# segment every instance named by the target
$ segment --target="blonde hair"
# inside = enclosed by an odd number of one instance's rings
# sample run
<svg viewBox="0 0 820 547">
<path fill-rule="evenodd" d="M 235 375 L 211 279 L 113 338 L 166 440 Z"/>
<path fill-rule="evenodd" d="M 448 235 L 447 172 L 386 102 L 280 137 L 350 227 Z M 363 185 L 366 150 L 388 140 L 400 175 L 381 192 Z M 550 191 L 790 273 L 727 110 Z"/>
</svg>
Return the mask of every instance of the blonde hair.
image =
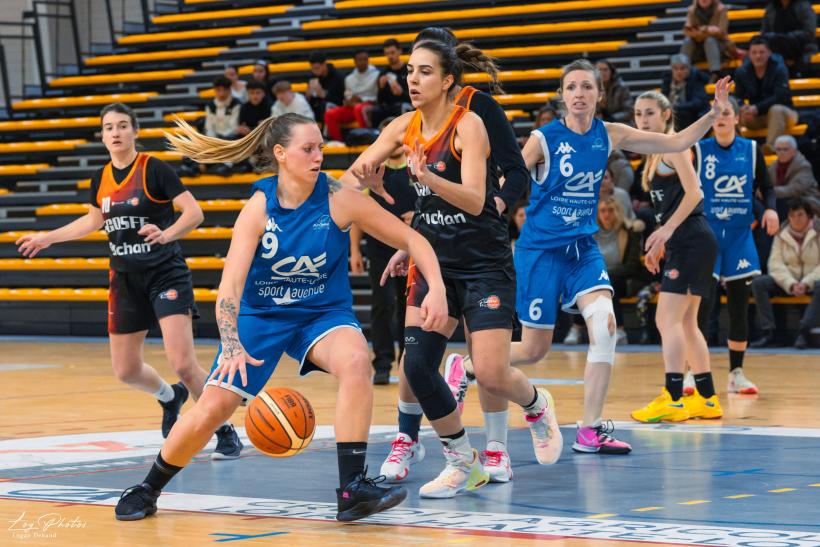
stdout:
<svg viewBox="0 0 820 547">
<path fill-rule="evenodd" d="M 297 125 L 308 124 L 315 124 L 314 120 L 298 114 L 288 113 L 278 117 L 270 117 L 260 122 L 258 126 L 243 138 L 236 140 L 225 140 L 201 134 L 194 128 L 179 117 L 175 117 L 174 121 L 180 130 L 178 134 L 163 133 L 170 144 L 170 150 L 179 152 L 199 163 L 236 163 L 254 156 L 258 159 L 257 165 L 261 168 L 270 168 L 275 172 L 279 169 L 272 152 L 273 148 L 276 144 L 286 147 L 290 142 L 293 128 Z"/>
<path fill-rule="evenodd" d="M 654 100 L 662 112 L 670 111 L 670 115 L 665 127 L 664 134 L 675 134 L 675 122 L 671 104 L 668 98 L 663 94 L 657 91 L 646 91 L 637 98 L 636 102 L 643 99 L 647 99 Z M 662 158 L 663 154 L 652 154 L 647 156 L 642 175 L 642 186 L 645 191 L 649 191 L 649 183 L 656 173 L 658 165 Z"/>
</svg>

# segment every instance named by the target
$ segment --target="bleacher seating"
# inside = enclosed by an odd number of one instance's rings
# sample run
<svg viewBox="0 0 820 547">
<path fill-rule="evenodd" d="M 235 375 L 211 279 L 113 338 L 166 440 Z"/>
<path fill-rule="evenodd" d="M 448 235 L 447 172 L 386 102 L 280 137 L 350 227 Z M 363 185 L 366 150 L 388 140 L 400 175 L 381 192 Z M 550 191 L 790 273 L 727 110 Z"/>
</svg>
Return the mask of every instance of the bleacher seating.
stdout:
<svg viewBox="0 0 820 547">
<path fill-rule="evenodd" d="M 102 231 L 79 241 L 52 246 L 32 260 L 20 258 L 12 243 L 25 232 L 56 227 L 86 212 L 90 175 L 107 161 L 107 153 L 99 141 L 99 107 L 117 101 L 131 105 L 140 115 L 141 148 L 177 166 L 182 157 L 165 149 L 164 132 L 173 132 L 175 115 L 193 123 L 204 118 L 203 104 L 214 96 L 209 84 L 228 62 L 239 67 L 240 74 L 249 74 L 256 59 L 267 59 L 273 76 L 293 81 L 295 91 L 304 91 L 309 78 L 308 53 L 322 50 L 342 71 L 352 68 L 352 52 L 363 47 L 371 53 L 371 64 L 384 66 L 381 47 L 386 38 L 396 38 L 406 47 L 420 28 L 429 25 L 445 25 L 499 59 L 504 94 L 496 96 L 520 136 L 530 131 L 533 112 L 555 95 L 561 64 L 580 56 L 611 59 L 634 93 L 658 87 L 670 55 L 678 51 L 686 2 L 664 0 L 569 0 L 565 1 L 501 0 L 492 4 L 479 0 L 343 0 L 331 5 L 281 1 L 185 0 L 181 13 L 156 15 L 145 32 L 118 37 L 111 53 L 86 57 L 79 71 L 50 80 L 46 94 L 13 103 L 14 118 L 0 121 L 0 310 L 20 315 L 20 331 L 104 334 L 106 290 L 107 246 Z M 212 305 L 234 220 L 252 184 L 261 174 L 218 176 L 206 173 L 183 179 L 205 210 L 206 223 L 180 241 L 192 269 L 204 317 L 199 334 L 215 335 Z M 748 0 L 730 13 L 732 39 L 745 44 L 759 26 L 764 0 Z M 820 107 L 820 77 L 791 80 L 797 110 Z M 363 147 L 327 147 L 324 166 L 338 177 Z M 359 318 L 367 325 L 365 278 L 353 277 Z M 63 326 L 56 320 L 79 310 L 88 311 L 78 326 Z M 486 89 L 488 78 L 485 74 L 465 74 L 465 82 Z M 44 310 L 54 313 L 55 320 L 38 325 Z M 807 125 L 799 124 L 789 131 L 796 136 L 804 133 Z M 766 132 L 751 130 L 744 135 L 760 139 Z M 820 54 L 812 60 L 820 67 Z M 727 63 L 727 71 L 739 63 Z"/>
</svg>

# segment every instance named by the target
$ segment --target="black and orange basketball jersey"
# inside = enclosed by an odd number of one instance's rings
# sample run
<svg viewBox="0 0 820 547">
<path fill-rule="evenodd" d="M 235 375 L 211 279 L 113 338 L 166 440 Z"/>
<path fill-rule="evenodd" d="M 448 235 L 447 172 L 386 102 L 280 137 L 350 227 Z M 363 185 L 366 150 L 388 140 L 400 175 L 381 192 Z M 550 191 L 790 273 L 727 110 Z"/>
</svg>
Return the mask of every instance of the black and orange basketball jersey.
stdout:
<svg viewBox="0 0 820 547">
<path fill-rule="evenodd" d="M 412 226 L 427 239 L 436 252 L 443 274 L 454 278 L 477 278 L 487 271 L 504 271 L 512 277 L 514 270 L 508 232 L 505 222 L 497 212 L 493 198 L 495 194 L 489 173 L 491 167 L 488 157 L 484 208 L 478 216 L 474 216 L 447 202 L 418 181 L 413 171 L 413 167 L 408 161 L 408 170 L 418 197 Z M 428 170 L 451 182 L 461 184 L 461 157 L 456 150 L 455 139 L 458 123 L 467 112 L 465 108 L 455 105 L 443 128 L 429 142 L 423 138 L 421 112 L 417 110 L 411 119 L 404 138 L 404 144 L 412 148 L 418 142 L 424 146 Z"/>
<path fill-rule="evenodd" d="M 471 86 L 464 86 L 459 92 L 456 96 L 454 101 L 456 105 L 460 106 L 468 110 L 472 110 L 470 107 L 473 95 L 479 90 Z"/>
<path fill-rule="evenodd" d="M 145 224 L 156 224 L 162 231 L 174 223 L 174 210 L 171 201 L 158 199 L 149 193 L 146 183 L 147 164 L 150 156 L 139 153 L 129 172 L 121 182 L 117 183 L 113 173 L 113 167 L 110 161 L 99 174 L 99 184 L 91 198 L 93 203 L 101 209 L 110 249 L 110 268 L 119 271 L 142 271 L 165 261 L 182 252 L 177 241 L 164 245 L 148 244 L 138 232 Z M 95 188 L 97 182 L 92 178 L 92 192 Z"/>
</svg>

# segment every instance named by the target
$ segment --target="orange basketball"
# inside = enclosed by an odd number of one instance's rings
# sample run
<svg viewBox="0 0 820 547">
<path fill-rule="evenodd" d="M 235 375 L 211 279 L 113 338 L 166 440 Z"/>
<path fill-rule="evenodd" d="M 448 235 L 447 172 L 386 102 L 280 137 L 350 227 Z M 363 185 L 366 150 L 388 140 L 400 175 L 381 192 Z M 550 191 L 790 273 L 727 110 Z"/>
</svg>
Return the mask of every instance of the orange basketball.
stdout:
<svg viewBox="0 0 820 547">
<path fill-rule="evenodd" d="M 309 445 L 315 432 L 315 414 L 308 400 L 295 389 L 281 388 L 269 388 L 258 394 L 248 406 L 245 419 L 246 433 L 255 447 L 265 454 L 274 457 L 289 457 L 297 454 Z"/>
</svg>

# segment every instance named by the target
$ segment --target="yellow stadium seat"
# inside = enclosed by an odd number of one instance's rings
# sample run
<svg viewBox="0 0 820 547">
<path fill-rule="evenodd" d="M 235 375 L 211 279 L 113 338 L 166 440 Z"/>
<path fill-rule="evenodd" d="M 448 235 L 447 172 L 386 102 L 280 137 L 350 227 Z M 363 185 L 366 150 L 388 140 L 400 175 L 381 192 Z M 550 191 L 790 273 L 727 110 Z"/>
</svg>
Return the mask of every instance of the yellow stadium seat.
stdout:
<svg viewBox="0 0 820 547">
<path fill-rule="evenodd" d="M 76 97 L 63 97 L 23 100 L 12 103 L 12 108 L 16 110 L 69 107 L 78 106 L 86 106 L 103 105 L 116 102 L 127 103 L 137 103 L 146 102 L 149 98 L 158 96 L 158 92 L 142 92 L 140 93 L 110 94 L 106 95 L 95 95 Z"/>
<path fill-rule="evenodd" d="M 134 73 L 102 74 L 94 75 L 65 77 L 53 79 L 48 83 L 51 87 L 99 85 L 151 81 L 164 81 L 181 79 L 194 73 L 192 69 L 178 69 L 176 70 L 154 71 Z"/>
<path fill-rule="evenodd" d="M 54 204 L 38 207 L 35 212 L 39 216 L 64 215 L 83 215 L 87 213 L 90 207 L 89 203 L 71 203 L 67 204 Z M 203 200 L 205 201 L 197 201 L 204 212 L 227 211 L 239 211 L 247 200 Z"/>
<path fill-rule="evenodd" d="M 107 270 L 109 266 L 109 258 L 97 257 L 99 258 L 36 258 L 32 259 L 22 258 L 10 258 L 0 259 L 0 271 L 20 270 L 33 271 L 44 270 L 49 271 L 58 270 L 62 271 L 71 270 Z M 220 269 L 224 267 L 225 258 L 215 257 L 188 257 L 186 261 L 190 269 L 195 270 Z"/>
<path fill-rule="evenodd" d="M 148 43 L 161 42 L 165 43 L 177 41 L 223 37 L 228 37 L 232 38 L 247 35 L 262 28 L 256 24 L 251 26 L 245 26 L 214 28 L 186 31 L 177 31 L 129 35 L 118 38 L 117 43 L 121 45 L 126 45 Z"/>
<path fill-rule="evenodd" d="M 42 289 L 24 288 L 18 289 L 0 288 L 0 301 L 42 301 L 57 302 L 68 301 L 91 302 L 108 302 L 108 289 L 100 288 L 85 288 L 81 289 L 63 288 Z M 216 302 L 217 289 L 194 288 L 195 299 L 199 302 Z"/>
<path fill-rule="evenodd" d="M 5 131 L 26 131 L 48 129 L 82 128 L 87 127 L 99 127 L 101 122 L 99 117 L 80 117 L 76 118 L 67 118 L 36 120 L 4 121 L 0 121 L 0 132 Z"/>
<path fill-rule="evenodd" d="M 765 128 L 763 129 L 752 130 L 742 127 L 741 130 L 741 136 L 748 138 L 763 138 L 767 136 L 767 132 Z M 788 129 L 785 134 L 796 136 L 800 136 L 804 134 L 807 129 L 807 124 L 800 124 Z"/>
<path fill-rule="evenodd" d="M 34 174 L 40 171 L 51 167 L 49 164 L 39 163 L 37 164 L 11 165 L 0 165 L 0 176 L 25 175 Z"/>
<path fill-rule="evenodd" d="M 85 59 L 85 64 L 90 66 L 116 64 L 146 62 L 195 58 L 202 57 L 215 57 L 226 51 L 228 47 L 202 47 L 204 48 L 172 50 L 138 53 L 133 53 L 114 55 L 107 55 L 92 57 Z"/>
<path fill-rule="evenodd" d="M 218 19 L 229 20 L 245 17 L 253 17 L 282 15 L 294 6 L 291 5 L 282 5 L 280 6 L 272 6 L 224 10 L 202 11 L 156 16 L 152 18 L 152 23 L 157 24 L 164 24 L 201 21 Z"/>
<path fill-rule="evenodd" d="M 232 234 L 232 228 L 212 227 L 210 228 L 199 228 L 192 231 L 182 238 L 186 240 L 230 239 Z M 28 231 L 11 231 L 7 232 L 0 232 L 0 243 L 13 243 L 25 235 L 40 233 L 44 232 Z M 103 231 L 99 231 L 93 233 L 78 240 L 79 241 L 107 241 L 107 234 Z"/>
<path fill-rule="evenodd" d="M 46 151 L 52 151 L 71 150 L 82 144 L 89 142 L 83 139 L 72 139 L 70 140 L 40 141 L 12 142 L 13 143 L 0 143 L 0 154 L 9 153 L 35 152 Z"/>
</svg>

